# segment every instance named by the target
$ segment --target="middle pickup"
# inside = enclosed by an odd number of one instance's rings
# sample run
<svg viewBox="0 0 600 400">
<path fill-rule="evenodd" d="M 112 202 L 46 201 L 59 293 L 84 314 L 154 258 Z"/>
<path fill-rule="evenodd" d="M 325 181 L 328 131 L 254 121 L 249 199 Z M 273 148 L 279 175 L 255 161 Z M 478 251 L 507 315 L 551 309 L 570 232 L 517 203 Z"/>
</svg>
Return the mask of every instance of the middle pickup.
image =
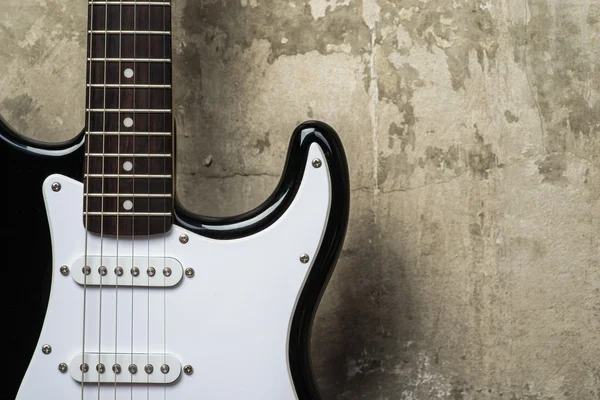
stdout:
<svg viewBox="0 0 600 400">
<path fill-rule="evenodd" d="M 78 258 L 72 265 L 72 278 L 81 285 L 101 286 L 117 286 L 164 287 L 172 287 L 178 284 L 182 279 L 184 272 L 182 264 L 174 258 L 166 257 L 122 257 L 100 256 L 93 256 L 89 255 Z"/>
</svg>

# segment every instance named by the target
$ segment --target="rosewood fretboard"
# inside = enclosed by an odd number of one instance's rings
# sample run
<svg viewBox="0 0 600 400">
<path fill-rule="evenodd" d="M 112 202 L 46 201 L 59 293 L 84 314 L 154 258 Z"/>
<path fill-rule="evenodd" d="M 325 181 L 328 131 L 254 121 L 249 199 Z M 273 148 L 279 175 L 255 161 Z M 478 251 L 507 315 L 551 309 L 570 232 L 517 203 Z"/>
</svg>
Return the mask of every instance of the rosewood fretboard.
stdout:
<svg viewBox="0 0 600 400">
<path fill-rule="evenodd" d="M 101 234 L 130 236 L 166 233 L 172 225 L 173 185 L 173 149 L 171 69 L 171 1 L 158 0 L 100 1 L 89 1 L 86 103 L 86 141 L 84 219 L 88 231 Z"/>
</svg>

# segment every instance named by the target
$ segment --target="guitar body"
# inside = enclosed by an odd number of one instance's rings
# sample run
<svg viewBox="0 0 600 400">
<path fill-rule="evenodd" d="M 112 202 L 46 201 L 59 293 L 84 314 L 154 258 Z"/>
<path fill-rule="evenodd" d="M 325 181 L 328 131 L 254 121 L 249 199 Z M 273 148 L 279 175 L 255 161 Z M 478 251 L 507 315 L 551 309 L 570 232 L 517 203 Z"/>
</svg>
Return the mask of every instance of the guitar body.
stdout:
<svg viewBox="0 0 600 400">
<path fill-rule="evenodd" d="M 294 132 L 281 182 L 271 197 L 260 207 L 244 215 L 221 219 L 202 217 L 185 210 L 175 201 L 173 226 L 164 234 L 120 238 L 87 232 L 83 222 L 85 138 L 83 134 L 66 143 L 49 145 L 33 142 L 17 134 L 0 119 L 0 163 L 6 195 L 2 197 L 2 208 L 7 211 L 0 233 L 3 252 L 27 282 L 27 289 L 13 295 L 6 325 L 13 328 L 7 398 L 23 400 L 56 399 L 135 399 L 312 400 L 320 398 L 312 375 L 309 351 L 311 324 L 320 299 L 339 255 L 345 234 L 349 208 L 349 182 L 345 156 L 337 134 L 327 125 L 316 121 L 303 124 Z M 14 280 L 4 279 L 4 292 L 12 291 Z M 84 266 L 91 266 L 86 276 Z"/>
</svg>

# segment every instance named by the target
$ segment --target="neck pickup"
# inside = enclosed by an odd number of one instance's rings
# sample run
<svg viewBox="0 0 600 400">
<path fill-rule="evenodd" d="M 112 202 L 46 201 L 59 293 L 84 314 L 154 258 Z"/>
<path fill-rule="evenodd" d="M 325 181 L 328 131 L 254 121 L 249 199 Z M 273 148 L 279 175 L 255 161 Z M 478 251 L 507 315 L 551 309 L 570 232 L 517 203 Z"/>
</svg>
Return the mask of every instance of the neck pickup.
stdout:
<svg viewBox="0 0 600 400">
<path fill-rule="evenodd" d="M 114 287 L 118 286 L 125 287 L 137 286 L 142 287 L 174 287 L 182 280 L 184 273 L 182 264 L 174 258 L 156 257 L 119 257 L 117 262 L 117 257 L 105 256 L 89 256 L 80 258 L 72 265 L 72 277 L 79 285 L 93 286 Z"/>
<path fill-rule="evenodd" d="M 68 368 L 71 376 L 75 381 L 87 384 L 111 384 L 119 383 L 123 384 L 154 385 L 164 385 L 173 383 L 180 377 L 182 369 L 181 362 L 173 355 L 166 353 L 89 353 L 79 353 L 70 362 Z"/>
</svg>

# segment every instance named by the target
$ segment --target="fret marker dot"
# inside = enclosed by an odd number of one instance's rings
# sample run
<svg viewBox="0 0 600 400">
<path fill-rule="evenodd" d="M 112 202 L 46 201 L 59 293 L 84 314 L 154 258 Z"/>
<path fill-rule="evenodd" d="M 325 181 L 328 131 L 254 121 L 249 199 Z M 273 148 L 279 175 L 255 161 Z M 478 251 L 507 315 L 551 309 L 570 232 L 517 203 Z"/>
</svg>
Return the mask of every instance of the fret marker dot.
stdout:
<svg viewBox="0 0 600 400">
<path fill-rule="evenodd" d="M 123 207 L 124 209 L 129 211 L 130 210 L 133 208 L 133 202 L 129 200 L 127 200 L 123 203 Z"/>
<path fill-rule="evenodd" d="M 130 77 L 131 79 L 134 75 L 134 71 L 130 68 L 128 68 L 124 70 L 124 76 L 129 79 Z"/>
<path fill-rule="evenodd" d="M 123 169 L 128 172 L 132 170 L 133 169 L 133 165 L 132 162 L 128 161 L 126 161 L 123 165 Z"/>
<path fill-rule="evenodd" d="M 129 128 L 133 126 L 133 119 L 128 117 L 129 118 L 125 118 L 123 122 L 125 127 Z"/>
</svg>

